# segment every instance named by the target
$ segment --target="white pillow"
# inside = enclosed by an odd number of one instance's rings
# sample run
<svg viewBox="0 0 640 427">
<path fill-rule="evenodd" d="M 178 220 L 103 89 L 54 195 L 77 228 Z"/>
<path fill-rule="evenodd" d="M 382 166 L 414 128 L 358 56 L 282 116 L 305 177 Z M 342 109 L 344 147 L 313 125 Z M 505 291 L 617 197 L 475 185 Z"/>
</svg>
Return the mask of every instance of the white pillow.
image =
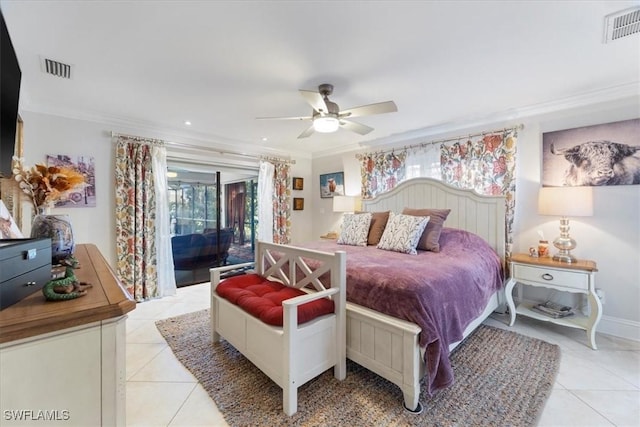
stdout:
<svg viewBox="0 0 640 427">
<path fill-rule="evenodd" d="M 420 238 L 429 221 L 430 217 L 406 215 L 402 214 L 396 214 L 391 212 L 386 226 L 377 248 L 385 250 L 393 251 L 410 254 L 417 254 L 416 248 Z"/>
<path fill-rule="evenodd" d="M 364 213 L 360 214 L 344 214 L 342 229 L 339 237 L 337 240 L 337 244 L 360 246 L 367 246 L 369 229 L 372 217 L 372 213 Z"/>
</svg>

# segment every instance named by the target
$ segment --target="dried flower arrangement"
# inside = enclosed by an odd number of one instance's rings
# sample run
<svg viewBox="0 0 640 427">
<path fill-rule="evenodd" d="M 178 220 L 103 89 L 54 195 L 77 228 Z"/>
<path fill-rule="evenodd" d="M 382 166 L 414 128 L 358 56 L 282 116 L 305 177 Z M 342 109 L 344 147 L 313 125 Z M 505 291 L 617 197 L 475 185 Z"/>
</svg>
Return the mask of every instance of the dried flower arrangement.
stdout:
<svg viewBox="0 0 640 427">
<path fill-rule="evenodd" d="M 29 196 L 36 211 L 41 207 L 52 206 L 56 201 L 66 199 L 69 191 L 77 187 L 81 187 L 85 182 L 84 176 L 80 173 L 70 168 L 65 167 L 49 166 L 42 164 L 37 164 L 30 168 L 26 168 L 23 164 L 23 159 L 14 157 L 14 165 L 13 174 L 21 189 L 25 194 Z"/>
</svg>

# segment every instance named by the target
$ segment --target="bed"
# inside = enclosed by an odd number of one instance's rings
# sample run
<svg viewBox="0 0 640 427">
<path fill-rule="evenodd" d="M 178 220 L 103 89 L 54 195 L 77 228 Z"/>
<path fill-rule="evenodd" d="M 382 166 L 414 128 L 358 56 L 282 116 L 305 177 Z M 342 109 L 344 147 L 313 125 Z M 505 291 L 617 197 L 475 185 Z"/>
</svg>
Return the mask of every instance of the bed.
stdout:
<svg viewBox="0 0 640 427">
<path fill-rule="evenodd" d="M 450 384 L 453 380 L 448 354 L 504 301 L 503 292 L 505 257 L 505 199 L 501 196 L 481 196 L 472 191 L 457 189 L 430 178 L 415 178 L 399 184 L 392 191 L 363 202 L 364 212 L 380 212 L 389 211 L 400 213 L 406 208 L 450 209 L 440 237 L 440 252 L 419 251 L 414 255 L 378 249 L 374 246 L 352 246 L 326 240 L 299 245 L 303 251 L 310 249 L 324 252 L 345 251 L 347 294 L 346 315 L 346 357 L 394 383 L 402 390 L 406 410 L 418 413 L 423 409 L 419 401 L 421 379 L 427 375 L 427 391 L 431 393 Z M 464 280 L 446 282 L 448 293 L 463 294 L 462 303 L 457 305 L 436 289 L 416 298 L 405 285 L 399 295 L 385 298 L 385 293 L 396 282 L 405 284 L 417 277 L 431 278 L 438 275 L 439 266 L 446 262 L 451 269 L 443 274 Z M 463 265 L 474 267 L 486 263 L 486 272 L 463 271 L 457 268 Z M 419 274 L 404 274 L 424 265 L 436 268 Z M 434 312 L 424 300 L 437 301 L 431 306 L 447 308 Z M 373 299 L 387 305 L 383 307 L 372 304 Z M 377 252 L 369 259 L 367 252 Z M 401 299 L 409 304 L 399 304 Z"/>
<path fill-rule="evenodd" d="M 448 359 L 449 353 L 503 302 L 503 274 L 505 263 L 505 199 L 501 196 L 481 196 L 472 191 L 453 188 L 439 181 L 427 178 L 416 178 L 403 182 L 387 193 L 363 202 L 363 210 L 369 212 L 390 211 L 400 213 L 406 208 L 450 209 L 441 238 L 442 247 L 439 253 L 418 251 L 417 256 L 386 251 L 370 246 L 364 248 L 337 244 L 328 240 L 301 245 L 307 248 L 325 251 L 342 250 L 347 251 L 347 357 L 399 386 L 403 394 L 405 407 L 410 411 L 419 412 L 423 409 L 419 401 L 421 379 L 430 371 L 432 377 L 428 378 L 427 390 L 432 391 L 448 386 L 453 380 Z M 400 318 L 398 311 L 388 310 L 392 315 L 367 307 L 362 298 L 354 288 L 353 279 L 359 263 L 360 270 L 369 271 L 372 281 L 377 280 L 361 254 L 362 250 L 384 252 L 376 259 L 381 262 L 385 259 L 399 271 L 404 262 L 415 263 L 422 261 L 436 264 L 446 256 L 448 240 L 469 237 L 461 236 L 462 232 L 469 232 L 478 237 L 487 245 L 490 253 L 480 254 L 497 258 L 499 279 L 492 277 L 487 279 L 488 287 L 481 291 L 479 300 L 469 306 L 469 301 L 463 303 L 463 308 L 450 309 L 451 317 L 439 313 L 437 322 L 449 323 L 448 348 L 442 343 L 426 346 L 428 340 L 421 333 L 424 327 L 415 322 Z M 372 286 L 364 289 L 361 293 L 376 292 L 381 286 Z M 415 310 L 423 310 L 418 304 Z M 422 318 L 429 316 L 421 313 Z"/>
</svg>

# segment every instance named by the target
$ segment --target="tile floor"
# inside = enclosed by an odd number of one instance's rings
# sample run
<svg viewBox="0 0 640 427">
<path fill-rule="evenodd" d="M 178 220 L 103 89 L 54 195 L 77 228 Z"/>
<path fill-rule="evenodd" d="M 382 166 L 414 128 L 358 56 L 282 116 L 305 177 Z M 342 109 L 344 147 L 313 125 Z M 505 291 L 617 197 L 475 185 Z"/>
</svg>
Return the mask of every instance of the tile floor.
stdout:
<svg viewBox="0 0 640 427">
<path fill-rule="evenodd" d="M 594 351 L 587 347 L 586 334 L 579 330 L 561 327 L 519 317 L 512 330 L 560 345 L 562 352 L 562 360 L 556 383 L 539 422 L 539 426 L 640 426 L 640 343 L 600 334 L 596 338 L 599 351 Z M 209 283 L 178 288 L 177 295 L 139 304 L 127 321 L 127 426 L 227 426 L 213 402 L 191 374 L 177 360 L 153 323 L 157 320 L 207 308 L 209 304 Z M 506 329 L 506 316 L 493 315 L 485 324 Z"/>
</svg>

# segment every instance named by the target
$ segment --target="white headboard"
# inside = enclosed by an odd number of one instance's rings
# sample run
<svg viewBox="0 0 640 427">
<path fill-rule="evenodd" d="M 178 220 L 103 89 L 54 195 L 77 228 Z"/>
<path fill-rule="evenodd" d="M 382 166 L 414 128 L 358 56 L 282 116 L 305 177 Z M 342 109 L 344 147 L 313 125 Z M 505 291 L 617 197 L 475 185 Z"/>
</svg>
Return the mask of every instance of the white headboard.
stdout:
<svg viewBox="0 0 640 427">
<path fill-rule="evenodd" d="M 455 188 L 432 178 L 414 178 L 402 182 L 389 192 L 379 195 L 372 199 L 363 200 L 363 211 L 385 211 L 389 210 L 400 214 L 405 207 L 418 208 L 452 209 L 445 223 L 445 226 L 470 231 L 484 238 L 496 251 L 504 262 L 505 258 L 505 196 L 489 196 L 479 195 L 475 191 Z"/>
</svg>

